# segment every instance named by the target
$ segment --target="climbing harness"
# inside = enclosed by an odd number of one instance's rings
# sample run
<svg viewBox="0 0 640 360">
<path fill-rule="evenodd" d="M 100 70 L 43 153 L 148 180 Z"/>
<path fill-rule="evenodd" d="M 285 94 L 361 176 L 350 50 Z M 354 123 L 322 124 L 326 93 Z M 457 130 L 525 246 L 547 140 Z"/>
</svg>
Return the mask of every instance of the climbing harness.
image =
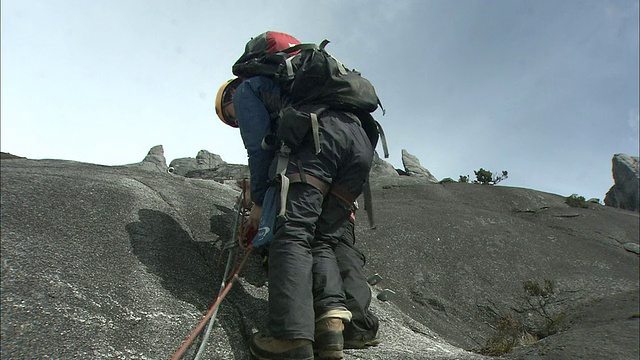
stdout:
<svg viewBox="0 0 640 360">
<path fill-rule="evenodd" d="M 207 327 L 203 335 L 201 343 L 193 360 L 199 360 L 205 351 L 211 331 L 215 322 L 219 306 L 230 290 L 247 260 L 253 249 L 250 243 L 251 238 L 247 237 L 247 232 L 245 228 L 245 220 L 250 210 L 245 207 L 245 197 L 247 189 L 246 182 L 243 180 L 242 190 L 238 197 L 234 207 L 234 214 L 233 233 L 231 238 L 222 244 L 221 252 L 218 262 L 219 266 L 225 252 L 228 252 L 227 260 L 219 292 L 215 301 L 210 307 L 207 312 L 196 326 L 188 337 L 174 354 L 171 359 L 176 360 L 180 359 L 191 346 L 198 335 Z M 244 256 L 240 260 L 239 249 L 245 250 Z"/>
</svg>

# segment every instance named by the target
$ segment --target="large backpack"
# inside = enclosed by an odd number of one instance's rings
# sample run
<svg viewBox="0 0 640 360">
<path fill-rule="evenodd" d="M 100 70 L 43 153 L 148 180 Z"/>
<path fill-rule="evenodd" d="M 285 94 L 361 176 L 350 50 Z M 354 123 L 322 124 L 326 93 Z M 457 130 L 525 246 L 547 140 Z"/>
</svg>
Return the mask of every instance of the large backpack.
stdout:
<svg viewBox="0 0 640 360">
<path fill-rule="evenodd" d="M 372 84 L 356 70 L 347 68 L 344 64 L 328 53 L 325 48 L 329 41 L 325 40 L 318 46 L 311 44 L 300 44 L 285 50 L 285 53 L 295 52 L 295 55 L 285 58 L 284 63 L 280 65 L 274 77 L 290 97 L 294 108 L 315 105 L 331 109 L 351 112 L 358 117 L 372 144 L 375 149 L 381 131 L 381 127 L 371 114 L 380 106 L 384 110 Z M 385 157 L 389 156 L 385 145 Z"/>
<path fill-rule="evenodd" d="M 244 54 L 236 61 L 232 68 L 233 73 L 242 78 L 257 76 L 268 76 L 280 85 L 282 90 L 291 99 L 291 106 L 280 111 L 277 137 L 286 145 L 288 150 L 294 150 L 304 142 L 309 133 L 313 134 L 316 153 L 320 151 L 318 139 L 318 122 L 321 112 L 330 109 L 349 112 L 357 116 L 374 149 L 380 137 L 382 141 L 385 159 L 389 157 L 387 145 L 381 125 L 370 115 L 379 107 L 384 110 L 372 84 L 355 69 L 350 69 L 327 52 L 325 48 L 329 41 L 325 40 L 319 45 L 304 43 L 287 34 L 270 31 L 251 39 L 246 45 Z M 284 175 L 288 156 L 281 151 L 276 172 L 283 178 L 280 203 L 285 204 L 288 182 Z M 369 217 L 370 225 L 374 228 L 370 189 L 367 182 L 365 190 L 365 208 Z M 284 207 L 281 207 L 279 216 L 284 216 Z"/>
<path fill-rule="evenodd" d="M 328 40 L 324 40 L 319 46 L 312 44 L 300 44 L 285 50 L 285 52 L 297 52 L 293 56 L 287 57 L 275 75 L 289 94 L 294 106 L 314 104 L 322 104 L 334 109 L 355 112 L 374 112 L 381 103 L 372 84 L 357 71 L 349 69 L 325 50 Z"/>
<path fill-rule="evenodd" d="M 376 147 L 378 140 L 382 135 L 385 159 L 389 156 L 382 128 L 371 114 L 379 107 L 384 110 L 372 84 L 356 70 L 347 68 L 344 64 L 328 53 L 325 48 L 329 41 L 325 40 L 319 45 L 307 43 L 302 44 L 295 38 L 287 34 L 270 31 L 251 39 L 246 45 L 244 54 L 236 61 L 232 68 L 233 73 L 239 77 L 266 76 L 276 81 L 291 100 L 293 109 L 287 109 L 286 114 L 295 113 L 295 119 L 309 118 L 309 114 L 299 110 L 305 108 L 331 109 L 351 112 L 358 117 L 374 148 Z M 291 148 L 295 147 L 302 140 L 299 135 L 304 134 L 307 129 L 292 129 L 297 137 L 289 139 L 285 136 L 283 140 L 288 141 Z M 281 132 L 285 132 L 288 128 L 283 128 Z"/>
</svg>

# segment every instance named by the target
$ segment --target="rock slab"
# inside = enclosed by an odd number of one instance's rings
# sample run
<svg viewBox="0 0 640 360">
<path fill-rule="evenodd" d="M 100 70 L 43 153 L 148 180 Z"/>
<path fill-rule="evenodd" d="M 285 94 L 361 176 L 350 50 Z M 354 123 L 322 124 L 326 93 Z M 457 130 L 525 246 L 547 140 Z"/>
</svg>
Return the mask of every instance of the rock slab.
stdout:
<svg viewBox="0 0 640 360">
<path fill-rule="evenodd" d="M 630 156 L 625 154 L 614 154 L 612 161 L 612 171 L 614 180 L 614 184 L 607 193 L 604 200 L 605 205 L 633 211 L 640 211 L 640 171 L 639 158 Z"/>
</svg>

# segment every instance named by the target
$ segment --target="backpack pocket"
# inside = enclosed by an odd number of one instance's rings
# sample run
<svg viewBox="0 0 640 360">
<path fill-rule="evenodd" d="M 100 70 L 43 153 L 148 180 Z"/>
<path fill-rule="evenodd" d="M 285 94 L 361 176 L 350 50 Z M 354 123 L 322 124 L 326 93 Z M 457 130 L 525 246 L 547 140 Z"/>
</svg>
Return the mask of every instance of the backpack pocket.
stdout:
<svg viewBox="0 0 640 360">
<path fill-rule="evenodd" d="M 286 107 L 281 110 L 276 135 L 282 141 L 294 152 L 304 144 L 309 133 L 312 131 L 316 154 L 319 152 L 318 116 L 322 109 L 309 113 L 298 110 L 292 107 Z"/>
</svg>

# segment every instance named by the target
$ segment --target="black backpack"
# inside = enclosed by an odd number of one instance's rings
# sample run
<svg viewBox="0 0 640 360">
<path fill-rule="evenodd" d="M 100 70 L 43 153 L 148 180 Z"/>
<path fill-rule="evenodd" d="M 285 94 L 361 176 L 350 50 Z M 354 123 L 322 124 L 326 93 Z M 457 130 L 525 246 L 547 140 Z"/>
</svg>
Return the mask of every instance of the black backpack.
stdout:
<svg viewBox="0 0 640 360">
<path fill-rule="evenodd" d="M 324 40 L 319 46 L 314 44 L 299 44 L 284 48 L 280 47 L 276 52 L 266 50 L 269 32 L 260 35 L 247 43 L 244 53 L 232 67 L 234 74 L 241 77 L 262 76 L 269 76 L 280 85 L 285 93 L 290 97 L 294 110 L 288 109 L 287 113 L 300 112 L 296 109 L 315 107 L 322 109 L 331 109 L 350 112 L 358 117 L 374 148 L 382 134 L 385 158 L 388 158 L 388 152 L 381 126 L 371 115 L 379 106 L 384 110 L 372 84 L 356 70 L 349 69 L 325 50 L 328 40 Z M 291 139 L 289 145 L 294 148 L 301 139 Z M 302 112 L 295 118 L 304 118 L 306 114 Z M 296 129 L 296 133 L 303 133 L 300 129 Z"/>
<path fill-rule="evenodd" d="M 376 147 L 381 130 L 381 126 L 371 115 L 379 106 L 384 110 L 372 84 L 357 71 L 348 68 L 324 49 L 329 40 L 325 40 L 318 46 L 311 44 L 301 44 L 286 50 L 290 53 L 298 51 L 295 55 L 285 58 L 284 63 L 280 65 L 274 77 L 281 85 L 283 89 L 290 97 L 294 108 L 298 108 L 304 106 L 315 105 L 330 109 L 351 112 L 358 117 L 374 148 Z M 385 143 L 385 157 L 388 157 L 387 149 Z"/>
<path fill-rule="evenodd" d="M 284 64 L 280 65 L 275 75 L 276 80 L 280 82 L 286 92 L 290 94 L 293 106 L 319 104 L 338 110 L 353 112 L 374 112 L 381 103 L 372 84 L 357 71 L 349 69 L 325 50 L 328 40 L 324 40 L 319 46 L 312 44 L 302 44 L 286 49 L 288 53 L 299 51 L 294 55 L 285 59 Z"/>
</svg>

